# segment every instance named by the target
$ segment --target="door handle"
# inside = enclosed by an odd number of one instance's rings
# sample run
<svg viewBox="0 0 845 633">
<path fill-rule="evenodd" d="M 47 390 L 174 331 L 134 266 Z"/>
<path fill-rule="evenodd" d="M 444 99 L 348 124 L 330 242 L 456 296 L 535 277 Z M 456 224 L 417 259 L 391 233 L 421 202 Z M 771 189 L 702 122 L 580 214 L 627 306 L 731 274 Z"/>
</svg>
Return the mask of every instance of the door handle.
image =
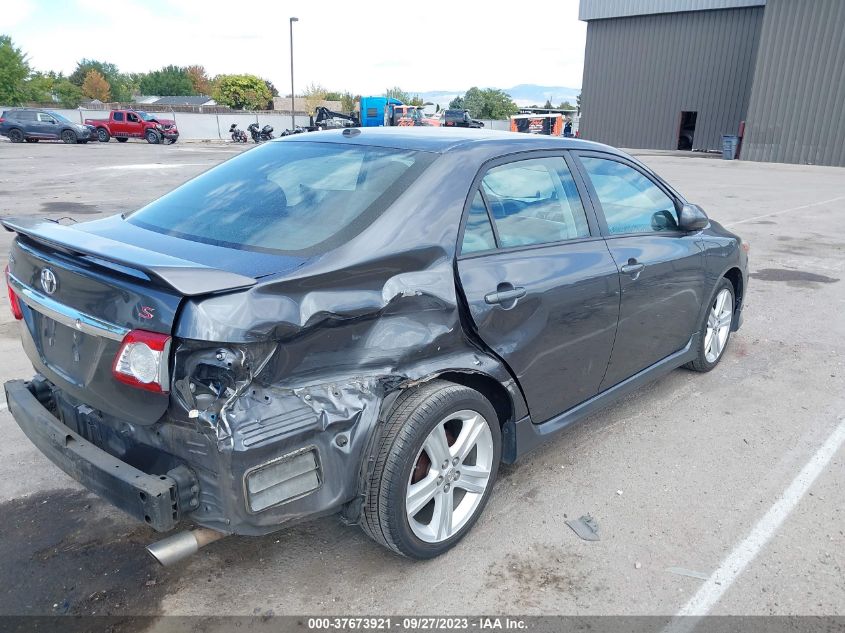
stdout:
<svg viewBox="0 0 845 633">
<path fill-rule="evenodd" d="M 484 299 L 487 304 L 502 304 L 511 302 L 523 297 L 526 295 L 526 289 L 523 287 L 515 287 L 515 288 L 493 292 L 486 294 Z"/>
<path fill-rule="evenodd" d="M 645 266 L 644 264 L 636 262 L 636 260 L 629 260 L 629 263 L 623 265 L 620 269 L 622 273 L 630 275 L 635 278 L 644 270 Z"/>
</svg>

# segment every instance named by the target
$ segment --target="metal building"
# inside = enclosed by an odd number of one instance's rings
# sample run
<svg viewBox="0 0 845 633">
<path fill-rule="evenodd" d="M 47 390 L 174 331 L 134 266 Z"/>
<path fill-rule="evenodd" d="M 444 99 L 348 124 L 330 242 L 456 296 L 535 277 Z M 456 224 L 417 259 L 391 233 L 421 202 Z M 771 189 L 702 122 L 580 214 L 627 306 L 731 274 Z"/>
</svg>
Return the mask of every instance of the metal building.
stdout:
<svg viewBox="0 0 845 633">
<path fill-rule="evenodd" d="M 628 148 L 720 150 L 722 135 L 744 132 L 741 149 L 742 159 L 845 166 L 845 0 L 581 0 L 579 17 L 588 23 L 582 97 L 581 136 L 590 139 Z"/>
</svg>

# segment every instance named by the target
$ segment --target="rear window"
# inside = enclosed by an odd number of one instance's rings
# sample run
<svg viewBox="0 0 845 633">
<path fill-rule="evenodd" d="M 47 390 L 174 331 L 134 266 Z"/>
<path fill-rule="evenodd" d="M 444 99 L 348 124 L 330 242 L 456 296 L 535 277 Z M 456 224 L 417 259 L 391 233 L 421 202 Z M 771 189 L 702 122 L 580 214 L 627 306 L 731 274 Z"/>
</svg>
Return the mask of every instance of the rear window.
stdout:
<svg viewBox="0 0 845 633">
<path fill-rule="evenodd" d="M 196 241 L 237 249 L 305 255 L 327 252 L 358 234 L 373 222 L 419 175 L 435 158 L 436 154 L 370 146 L 286 141 L 269 143 L 248 151 L 210 170 L 127 217 L 130 223 L 158 232 Z"/>
<path fill-rule="evenodd" d="M 15 120 L 22 121 L 36 121 L 36 112 L 29 110 L 18 110 L 14 111 L 8 111 L 8 118 Z"/>
</svg>

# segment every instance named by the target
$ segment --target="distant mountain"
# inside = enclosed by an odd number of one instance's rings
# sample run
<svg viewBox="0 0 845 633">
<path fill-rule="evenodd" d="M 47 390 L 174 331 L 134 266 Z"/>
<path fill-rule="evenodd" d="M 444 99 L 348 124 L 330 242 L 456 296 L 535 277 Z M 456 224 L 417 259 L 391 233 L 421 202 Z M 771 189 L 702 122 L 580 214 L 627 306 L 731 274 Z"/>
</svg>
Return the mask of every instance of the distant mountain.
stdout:
<svg viewBox="0 0 845 633">
<path fill-rule="evenodd" d="M 509 88 L 502 88 L 503 91 L 510 95 L 518 106 L 523 107 L 534 105 L 542 106 L 548 98 L 556 105 L 564 101 L 568 101 L 574 105 L 577 96 L 580 92 L 580 88 L 557 86 L 545 86 L 534 84 L 520 84 Z M 465 93 L 466 89 L 459 91 L 448 91 L 444 90 L 415 93 L 410 94 L 418 94 L 426 101 L 430 101 L 441 106 L 441 108 L 446 107 L 450 101 L 456 97 Z"/>
</svg>

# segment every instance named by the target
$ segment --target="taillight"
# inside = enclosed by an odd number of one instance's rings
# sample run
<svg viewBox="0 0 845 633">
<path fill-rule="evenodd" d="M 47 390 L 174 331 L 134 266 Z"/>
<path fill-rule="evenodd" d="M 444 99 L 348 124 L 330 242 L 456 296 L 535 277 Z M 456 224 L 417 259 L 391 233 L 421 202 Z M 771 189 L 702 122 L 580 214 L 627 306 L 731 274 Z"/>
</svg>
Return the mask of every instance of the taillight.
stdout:
<svg viewBox="0 0 845 633">
<path fill-rule="evenodd" d="M 19 299 L 11 286 L 9 278 L 10 274 L 8 264 L 5 269 L 5 274 L 7 286 L 8 298 L 11 310 L 13 315 L 16 320 L 23 320 L 23 314 L 20 307 Z M 0 122 L 2 122 L 1 118 Z"/>
<path fill-rule="evenodd" d="M 115 378 L 119 381 L 135 387 L 158 393 L 167 393 L 169 389 L 169 372 L 168 367 L 171 338 L 162 334 L 141 330 L 131 330 L 124 338 L 116 355 L 112 371 Z"/>
</svg>

